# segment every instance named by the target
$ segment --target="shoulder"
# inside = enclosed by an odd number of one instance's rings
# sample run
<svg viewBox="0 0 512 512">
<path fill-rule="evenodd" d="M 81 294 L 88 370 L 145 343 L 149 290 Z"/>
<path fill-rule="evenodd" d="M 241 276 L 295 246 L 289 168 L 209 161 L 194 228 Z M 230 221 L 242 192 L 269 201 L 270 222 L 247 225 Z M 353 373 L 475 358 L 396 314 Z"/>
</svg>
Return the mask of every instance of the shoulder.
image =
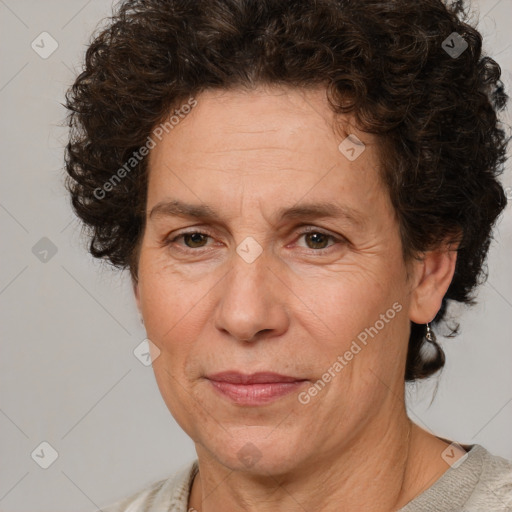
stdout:
<svg viewBox="0 0 512 512">
<path fill-rule="evenodd" d="M 469 511 L 476 510 L 489 510 L 489 506 L 493 506 L 491 510 L 512 511 L 512 461 L 506 459 L 502 457 L 494 455 L 481 446 L 477 445 L 478 452 L 481 458 L 481 473 L 471 495 L 465 505 L 465 510 Z"/>
<path fill-rule="evenodd" d="M 196 459 L 183 466 L 168 478 L 153 483 L 147 487 L 133 494 L 106 507 L 102 507 L 102 512 L 160 512 L 164 510 L 172 510 L 178 512 L 187 512 L 188 499 L 191 485 L 198 468 Z"/>
<path fill-rule="evenodd" d="M 399 512 L 481 512 L 485 511 L 500 512 L 512 512 L 512 462 L 504 458 L 494 455 L 482 446 L 476 444 L 465 447 L 468 451 L 459 463 L 450 468 L 430 487 L 402 508 Z"/>
</svg>

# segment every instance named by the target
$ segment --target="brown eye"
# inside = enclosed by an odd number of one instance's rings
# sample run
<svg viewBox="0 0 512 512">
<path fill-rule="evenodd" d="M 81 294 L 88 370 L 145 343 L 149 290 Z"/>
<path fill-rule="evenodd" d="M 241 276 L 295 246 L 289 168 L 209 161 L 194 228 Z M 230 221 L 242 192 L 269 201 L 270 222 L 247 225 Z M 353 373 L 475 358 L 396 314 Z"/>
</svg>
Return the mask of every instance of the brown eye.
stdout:
<svg viewBox="0 0 512 512">
<path fill-rule="evenodd" d="M 203 247 L 203 242 L 206 242 L 208 235 L 198 232 L 194 232 L 190 233 L 185 233 L 177 237 L 176 239 L 181 237 L 184 241 L 186 246 L 190 248 L 194 248 Z"/>
<path fill-rule="evenodd" d="M 309 248 L 316 249 L 325 249 L 329 238 L 333 238 L 332 236 L 319 232 L 311 232 L 305 234 L 305 240 L 310 242 L 311 246 L 308 245 Z"/>
<path fill-rule="evenodd" d="M 299 234 L 299 239 L 304 238 L 306 245 L 301 247 L 308 249 L 312 252 L 320 253 L 327 252 L 329 248 L 336 244 L 336 242 L 343 242 L 343 237 L 339 238 L 314 228 L 311 228 Z M 332 245 L 327 245 L 329 240 L 333 241 Z"/>
<path fill-rule="evenodd" d="M 170 246 L 175 245 L 175 248 L 184 251 L 192 252 L 197 251 L 202 248 L 206 248 L 208 240 L 213 237 L 207 233 L 196 231 L 192 231 L 179 234 L 172 238 L 165 240 L 163 246 Z M 304 238 L 306 246 L 301 245 L 303 248 L 308 249 L 313 253 L 322 253 L 337 243 L 346 241 L 343 237 L 339 238 L 327 233 L 322 232 L 317 229 L 310 229 L 299 234 L 299 239 Z M 332 243 L 328 245 L 330 239 Z M 182 242 L 178 241 L 182 238 Z"/>
<path fill-rule="evenodd" d="M 163 242 L 163 246 L 171 246 L 175 244 L 178 249 L 185 251 L 199 249 L 206 247 L 207 240 L 212 237 L 206 233 L 195 231 L 182 233 L 172 238 L 168 238 Z M 177 242 L 182 239 L 184 243 Z"/>
</svg>

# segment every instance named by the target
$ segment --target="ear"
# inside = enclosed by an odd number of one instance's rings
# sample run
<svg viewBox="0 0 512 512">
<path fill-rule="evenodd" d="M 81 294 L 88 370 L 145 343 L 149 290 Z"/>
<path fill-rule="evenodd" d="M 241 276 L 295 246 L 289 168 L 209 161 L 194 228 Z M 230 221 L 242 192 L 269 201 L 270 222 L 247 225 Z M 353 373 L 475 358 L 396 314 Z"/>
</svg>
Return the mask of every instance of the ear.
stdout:
<svg viewBox="0 0 512 512">
<path fill-rule="evenodd" d="M 410 320 L 418 324 L 423 324 L 431 322 L 441 307 L 442 300 L 448 289 L 452 280 L 454 274 L 457 256 L 457 250 L 452 247 L 445 247 L 424 253 L 423 257 L 420 262 L 415 262 L 415 285 L 412 292 L 409 314 Z"/>
</svg>

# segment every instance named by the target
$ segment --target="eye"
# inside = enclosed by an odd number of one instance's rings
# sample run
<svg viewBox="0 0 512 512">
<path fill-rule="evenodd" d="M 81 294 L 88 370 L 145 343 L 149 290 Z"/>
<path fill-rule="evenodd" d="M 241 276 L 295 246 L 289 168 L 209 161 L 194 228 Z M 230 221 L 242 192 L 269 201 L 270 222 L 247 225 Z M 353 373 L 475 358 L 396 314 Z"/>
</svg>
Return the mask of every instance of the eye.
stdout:
<svg viewBox="0 0 512 512">
<path fill-rule="evenodd" d="M 299 239 L 303 237 L 306 242 L 306 248 L 315 253 L 322 253 L 327 250 L 338 242 L 343 242 L 343 237 L 338 238 L 333 235 L 324 232 L 315 227 L 312 227 L 299 233 Z M 170 246 L 174 244 L 181 250 L 188 252 L 193 252 L 198 249 L 206 247 L 208 239 L 213 238 L 208 232 L 193 231 L 181 233 L 174 237 L 164 240 L 162 246 Z M 330 245 L 325 245 L 330 240 L 334 242 Z M 181 239 L 185 245 L 176 242 Z"/>
<path fill-rule="evenodd" d="M 314 252 L 321 252 L 327 249 L 333 245 L 328 246 L 324 245 L 329 241 L 329 239 L 335 242 L 340 242 L 341 240 L 332 235 L 319 230 L 313 227 L 300 233 L 299 236 L 300 238 L 305 237 L 306 246 Z"/>
<path fill-rule="evenodd" d="M 165 245 L 169 245 L 176 242 L 178 239 L 182 239 L 185 243 L 185 247 L 189 249 L 195 249 L 204 247 L 204 243 L 206 239 L 211 237 L 206 233 L 197 231 L 188 232 L 182 233 L 173 238 L 170 239 L 165 242 Z"/>
</svg>

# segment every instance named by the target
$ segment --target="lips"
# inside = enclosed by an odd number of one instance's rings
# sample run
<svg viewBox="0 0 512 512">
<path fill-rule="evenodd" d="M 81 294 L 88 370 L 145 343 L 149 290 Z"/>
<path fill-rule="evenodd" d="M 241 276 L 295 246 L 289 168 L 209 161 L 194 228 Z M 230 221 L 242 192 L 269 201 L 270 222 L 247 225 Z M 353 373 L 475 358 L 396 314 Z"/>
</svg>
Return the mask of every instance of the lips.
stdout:
<svg viewBox="0 0 512 512">
<path fill-rule="evenodd" d="M 293 377 L 271 372 L 260 372 L 246 375 L 239 372 L 228 371 L 214 374 L 206 377 L 210 380 L 220 382 L 225 382 L 235 384 L 254 384 L 277 383 L 287 383 L 307 380 L 299 377 Z"/>
<path fill-rule="evenodd" d="M 295 391 L 298 391 L 308 380 L 297 377 L 288 376 L 272 372 L 262 372 L 251 374 L 244 374 L 237 372 L 221 372 L 207 377 L 214 391 L 224 398 L 239 406 L 261 406 L 277 400 Z"/>
</svg>

